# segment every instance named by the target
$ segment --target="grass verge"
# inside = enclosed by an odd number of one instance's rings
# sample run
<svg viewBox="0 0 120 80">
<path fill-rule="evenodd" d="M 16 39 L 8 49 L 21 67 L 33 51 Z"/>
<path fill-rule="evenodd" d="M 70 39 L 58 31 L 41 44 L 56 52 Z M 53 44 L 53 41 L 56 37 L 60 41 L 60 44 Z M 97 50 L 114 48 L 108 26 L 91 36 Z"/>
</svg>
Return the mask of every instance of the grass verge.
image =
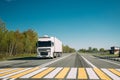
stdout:
<svg viewBox="0 0 120 80">
<path fill-rule="evenodd" d="M 13 59 L 17 58 L 30 57 L 36 57 L 36 56 L 35 52 L 33 55 L 33 53 L 29 54 L 31 53 L 26 53 L 22 54 L 18 54 L 13 56 L 14 55 L 9 56 L 11 55 L 6 55 L 0 54 L 0 61 L 3 61 Z"/>
</svg>

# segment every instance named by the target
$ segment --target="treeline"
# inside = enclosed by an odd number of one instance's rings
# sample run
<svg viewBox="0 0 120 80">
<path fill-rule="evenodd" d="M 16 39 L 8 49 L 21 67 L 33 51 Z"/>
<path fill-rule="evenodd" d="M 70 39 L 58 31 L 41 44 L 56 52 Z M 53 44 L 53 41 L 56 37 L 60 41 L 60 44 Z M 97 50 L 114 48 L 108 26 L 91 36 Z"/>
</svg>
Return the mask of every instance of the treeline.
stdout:
<svg viewBox="0 0 120 80">
<path fill-rule="evenodd" d="M 85 52 L 92 53 L 106 53 L 110 51 L 103 49 L 105 48 L 101 48 L 99 49 L 90 47 L 87 49 L 79 49 L 78 52 L 87 53 Z"/>
<path fill-rule="evenodd" d="M 18 31 L 20 30 L 13 31 L 7 30 L 5 24 L 5 23 L 0 20 L 0 56 L 1 54 L 4 55 L 2 54 L 10 56 L 15 55 L 21 53 L 35 53 L 36 51 L 36 43 L 38 36 L 36 32 L 34 32 L 34 30 L 29 29 L 29 30 L 22 32 Z"/>
<path fill-rule="evenodd" d="M 76 50 L 75 49 L 70 47 L 67 45 L 64 46 L 63 44 L 63 53 L 74 53 Z"/>
</svg>

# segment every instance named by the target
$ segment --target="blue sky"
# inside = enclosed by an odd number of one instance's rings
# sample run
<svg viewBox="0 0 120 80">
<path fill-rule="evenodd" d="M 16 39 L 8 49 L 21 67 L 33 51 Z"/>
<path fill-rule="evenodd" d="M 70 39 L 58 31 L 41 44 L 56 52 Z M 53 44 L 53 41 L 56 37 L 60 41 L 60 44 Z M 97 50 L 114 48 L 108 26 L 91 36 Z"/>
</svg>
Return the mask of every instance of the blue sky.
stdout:
<svg viewBox="0 0 120 80">
<path fill-rule="evenodd" d="M 76 49 L 85 48 L 87 49 L 89 46 L 93 47 L 109 49 L 112 46 L 119 46 L 120 44 L 120 35 L 119 37 L 120 31 L 120 0 L 0 0 L 0 17 L 6 24 L 7 29 L 11 30 L 15 30 L 20 29 L 18 30 L 23 31 L 28 29 L 32 29 L 36 31 L 39 35 L 40 36 L 46 35 L 46 34 L 50 36 L 55 36 L 60 39 L 63 43 L 64 45 L 68 45 Z"/>
</svg>

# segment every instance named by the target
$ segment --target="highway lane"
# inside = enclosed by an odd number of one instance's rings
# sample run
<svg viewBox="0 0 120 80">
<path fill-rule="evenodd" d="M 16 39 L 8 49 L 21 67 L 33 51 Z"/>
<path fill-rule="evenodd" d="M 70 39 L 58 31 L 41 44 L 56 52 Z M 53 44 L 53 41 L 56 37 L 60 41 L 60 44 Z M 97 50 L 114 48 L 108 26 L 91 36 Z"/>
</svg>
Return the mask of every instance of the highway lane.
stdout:
<svg viewBox="0 0 120 80">
<path fill-rule="evenodd" d="M 92 56 L 92 54 L 79 54 L 88 60 L 90 62 L 98 68 L 120 68 L 120 62 L 113 61 L 111 60 L 101 59 L 97 57 Z"/>
<path fill-rule="evenodd" d="M 39 66 L 46 63 L 56 60 L 60 58 L 62 57 L 60 57 L 52 59 L 47 58 L 45 59 L 40 59 L 36 57 L 24 57 L 22 58 L 17 58 L 10 60 L 4 61 L 0 61 L 0 68 L 17 68 L 22 67 L 20 68 L 34 67 Z M 63 57 L 68 55 L 69 54 L 65 53 L 61 56 Z"/>
<path fill-rule="evenodd" d="M 47 66 L 48 67 L 82 67 L 86 68 L 87 67 L 92 67 L 88 65 L 82 57 L 78 54 L 75 53 L 66 58 L 61 60 L 58 62 L 56 62 L 52 64 Z"/>
</svg>

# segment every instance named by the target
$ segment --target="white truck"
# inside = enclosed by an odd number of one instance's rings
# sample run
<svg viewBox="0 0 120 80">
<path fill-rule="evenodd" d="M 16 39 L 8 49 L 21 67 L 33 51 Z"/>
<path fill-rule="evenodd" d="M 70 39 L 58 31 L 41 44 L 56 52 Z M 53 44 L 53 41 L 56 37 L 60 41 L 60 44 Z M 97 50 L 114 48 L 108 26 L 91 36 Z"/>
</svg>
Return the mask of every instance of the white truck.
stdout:
<svg viewBox="0 0 120 80">
<path fill-rule="evenodd" d="M 38 38 L 37 47 L 37 55 L 38 53 L 37 57 L 40 58 L 53 58 L 60 57 L 62 54 L 62 42 L 58 39 L 56 37 L 52 37 L 44 36 L 45 37 L 40 37 Z"/>
</svg>

